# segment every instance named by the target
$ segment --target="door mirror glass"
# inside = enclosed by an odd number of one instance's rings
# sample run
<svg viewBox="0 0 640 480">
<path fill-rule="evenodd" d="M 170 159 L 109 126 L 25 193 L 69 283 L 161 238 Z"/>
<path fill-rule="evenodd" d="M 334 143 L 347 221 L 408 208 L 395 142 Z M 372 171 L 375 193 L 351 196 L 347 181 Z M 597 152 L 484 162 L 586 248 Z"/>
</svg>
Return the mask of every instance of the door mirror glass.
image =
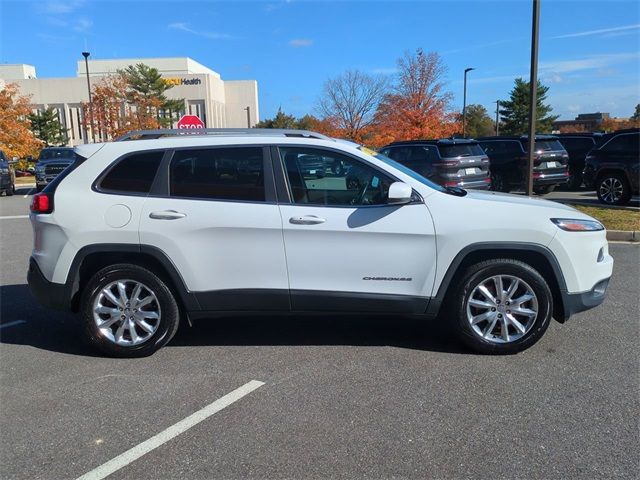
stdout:
<svg viewBox="0 0 640 480">
<path fill-rule="evenodd" d="M 405 183 L 401 182 L 395 182 L 390 185 L 388 193 L 388 204 L 398 205 L 410 203 L 412 198 L 412 190 L 411 186 Z"/>
</svg>

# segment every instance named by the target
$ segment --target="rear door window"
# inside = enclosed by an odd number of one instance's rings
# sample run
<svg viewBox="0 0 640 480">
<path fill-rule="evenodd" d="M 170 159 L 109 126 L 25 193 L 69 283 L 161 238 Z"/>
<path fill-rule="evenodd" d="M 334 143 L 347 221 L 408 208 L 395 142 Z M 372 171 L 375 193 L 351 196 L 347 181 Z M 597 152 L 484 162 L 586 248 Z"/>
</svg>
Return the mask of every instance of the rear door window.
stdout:
<svg viewBox="0 0 640 480">
<path fill-rule="evenodd" d="M 624 134 L 616 136 L 604 145 L 603 150 L 609 152 L 622 152 L 627 151 L 632 152 L 636 152 L 639 150 L 640 134 Z"/>
<path fill-rule="evenodd" d="M 264 181 L 264 165 L 262 147 L 242 147 L 238 148 L 215 148 L 178 150 L 174 153 L 170 166 L 170 196 L 196 198 L 216 200 L 262 202 L 266 200 Z"/>
<path fill-rule="evenodd" d="M 120 160 L 116 165 L 111 168 L 98 184 L 99 189 L 112 192 L 119 192 L 139 194 L 148 194 L 151 188 L 163 156 L 165 151 L 151 151 L 149 152 L 140 152 L 129 155 Z"/>
</svg>

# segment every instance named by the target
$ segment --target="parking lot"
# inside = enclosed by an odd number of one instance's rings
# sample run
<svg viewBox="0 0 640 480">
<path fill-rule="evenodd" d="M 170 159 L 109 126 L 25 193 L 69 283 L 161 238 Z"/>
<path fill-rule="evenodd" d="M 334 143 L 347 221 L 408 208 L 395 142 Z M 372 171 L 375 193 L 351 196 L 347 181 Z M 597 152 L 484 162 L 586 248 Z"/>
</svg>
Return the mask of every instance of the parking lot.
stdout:
<svg viewBox="0 0 640 480">
<path fill-rule="evenodd" d="M 29 189 L 22 188 L 13 198 L 0 198 L 0 375 L 0 476 L 8 478 L 102 478 L 113 458 L 118 469 L 108 478 L 608 478 L 637 478 L 640 461 L 638 442 L 640 406 L 638 364 L 640 273 L 638 244 L 610 244 L 616 264 L 607 300 L 600 307 L 575 316 L 565 326 L 553 322 L 544 338 L 532 348 L 515 356 L 493 357 L 470 354 L 451 341 L 439 323 L 389 317 L 269 317 L 229 318 L 198 322 L 191 328 L 183 328 L 169 345 L 149 358 L 120 360 L 99 357 L 83 345 L 74 315 L 43 309 L 32 300 L 24 279 L 33 235 L 27 217 Z M 159 434 L 158 445 L 141 456 L 118 457 Z M 236 395 L 223 410 L 214 402 L 254 380 L 243 396 Z M 200 411 L 200 421 L 188 426 L 179 422 Z"/>
</svg>

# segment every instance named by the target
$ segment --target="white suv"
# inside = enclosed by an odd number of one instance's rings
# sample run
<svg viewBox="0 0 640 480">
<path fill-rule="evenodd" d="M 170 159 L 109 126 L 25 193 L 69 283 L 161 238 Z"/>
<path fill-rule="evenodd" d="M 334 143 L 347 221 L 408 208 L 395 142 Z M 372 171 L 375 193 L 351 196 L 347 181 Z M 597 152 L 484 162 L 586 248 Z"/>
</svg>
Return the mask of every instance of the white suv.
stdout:
<svg viewBox="0 0 640 480">
<path fill-rule="evenodd" d="M 222 316 L 231 313 L 307 312 L 418 315 L 437 318 L 453 327 L 465 344 L 482 353 L 513 353 L 531 346 L 544 334 L 552 316 L 563 323 L 571 314 L 599 305 L 603 301 L 613 265 L 602 224 L 572 208 L 540 199 L 441 187 L 388 158 L 358 146 L 310 132 L 249 130 L 207 130 L 195 135 L 180 135 L 172 131 L 137 132 L 138 139 L 76 147 L 77 161 L 33 199 L 30 216 L 34 231 L 34 247 L 28 273 L 30 289 L 42 304 L 80 312 L 87 340 L 110 356 L 148 356 L 171 339 L 182 320 Z"/>
</svg>

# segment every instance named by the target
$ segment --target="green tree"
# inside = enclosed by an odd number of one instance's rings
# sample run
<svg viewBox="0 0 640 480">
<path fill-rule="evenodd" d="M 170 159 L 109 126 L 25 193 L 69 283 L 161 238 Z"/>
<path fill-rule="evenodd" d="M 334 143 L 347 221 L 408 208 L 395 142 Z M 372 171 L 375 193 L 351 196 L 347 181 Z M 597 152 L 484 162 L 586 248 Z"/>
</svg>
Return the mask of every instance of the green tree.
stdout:
<svg viewBox="0 0 640 480">
<path fill-rule="evenodd" d="M 469 138 L 474 138 L 491 135 L 495 133 L 495 127 L 494 122 L 488 114 L 487 110 L 482 105 L 476 104 L 471 104 L 466 107 L 466 133 Z"/>
<path fill-rule="evenodd" d="M 511 91 L 509 100 L 500 102 L 501 109 L 500 114 L 502 123 L 501 128 L 501 132 L 505 134 L 516 135 L 523 135 L 528 133 L 529 128 L 528 116 L 530 99 L 529 90 L 529 82 L 524 81 L 522 78 L 516 78 L 514 87 Z M 559 116 L 551 115 L 552 107 L 544 103 L 546 99 L 549 88 L 538 81 L 537 89 L 536 118 L 536 132 L 541 133 L 551 133 L 553 123 Z"/>
<path fill-rule="evenodd" d="M 67 135 L 60 122 L 57 109 L 50 107 L 45 110 L 29 114 L 28 119 L 31 123 L 31 130 L 37 138 L 44 142 L 45 146 L 56 146 L 65 144 L 67 141 Z"/>
<path fill-rule="evenodd" d="M 295 116 L 286 114 L 279 108 L 275 116 L 270 119 L 265 119 L 259 122 L 254 126 L 257 128 L 290 129 L 312 130 L 317 120 L 311 115 L 306 115 L 300 118 L 296 118 Z"/>
<path fill-rule="evenodd" d="M 166 81 L 161 75 L 156 68 L 150 67 L 142 63 L 131 65 L 124 69 L 117 72 L 125 79 L 127 86 L 126 96 L 128 103 L 133 105 L 145 115 L 154 115 L 157 119 L 161 126 L 165 127 L 173 123 L 174 118 L 177 119 L 184 110 L 184 100 L 180 99 L 167 99 L 165 92 L 174 86 L 173 84 Z"/>
<path fill-rule="evenodd" d="M 640 121 L 640 104 L 637 104 L 635 108 L 635 112 L 634 113 L 630 118 L 630 120 L 635 121 Z"/>
</svg>

